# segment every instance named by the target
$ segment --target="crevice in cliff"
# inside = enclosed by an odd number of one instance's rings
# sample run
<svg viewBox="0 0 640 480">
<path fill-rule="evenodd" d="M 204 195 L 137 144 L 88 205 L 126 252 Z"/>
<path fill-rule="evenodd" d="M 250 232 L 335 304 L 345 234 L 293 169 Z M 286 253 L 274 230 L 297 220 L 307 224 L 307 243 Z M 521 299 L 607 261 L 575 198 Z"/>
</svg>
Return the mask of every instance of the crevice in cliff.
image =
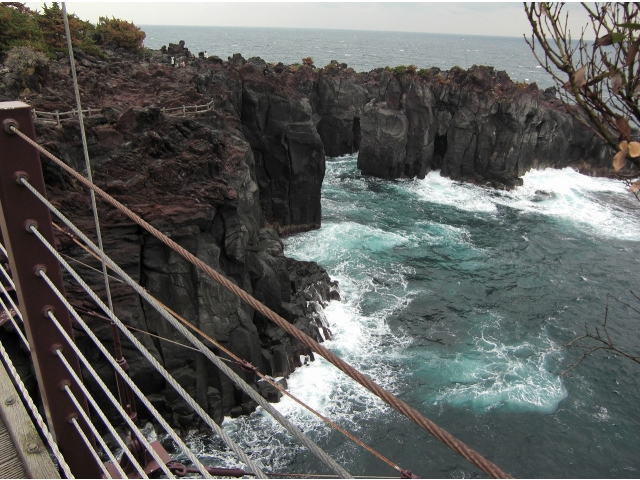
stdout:
<svg viewBox="0 0 640 480">
<path fill-rule="evenodd" d="M 443 164 L 443 161 L 447 151 L 447 134 L 443 135 L 436 135 L 434 142 L 434 148 L 432 164 L 432 168 L 437 169 L 442 168 Z"/>
<path fill-rule="evenodd" d="M 352 130 L 353 132 L 353 147 L 351 153 L 355 153 L 359 151 L 360 147 L 361 137 L 361 126 L 359 117 L 354 117 Z"/>
</svg>

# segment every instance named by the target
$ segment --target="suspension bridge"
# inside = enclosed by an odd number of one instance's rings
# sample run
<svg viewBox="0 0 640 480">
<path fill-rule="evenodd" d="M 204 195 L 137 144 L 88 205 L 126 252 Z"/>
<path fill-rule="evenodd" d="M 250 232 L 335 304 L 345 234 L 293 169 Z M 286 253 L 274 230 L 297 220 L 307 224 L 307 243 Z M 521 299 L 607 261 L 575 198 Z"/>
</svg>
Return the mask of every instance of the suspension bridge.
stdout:
<svg viewBox="0 0 640 480">
<path fill-rule="evenodd" d="M 509 474 L 334 354 L 141 218 L 93 183 L 72 49 L 68 38 L 77 109 L 66 121 L 79 120 L 88 175 L 84 176 L 36 143 L 32 107 L 20 102 L 0 102 L 0 218 L 2 230 L 0 268 L 0 324 L 10 324 L 24 351 L 30 354 L 42 408 L 30 395 L 1 341 L 0 345 L 0 478 L 147 478 L 161 475 L 171 478 L 184 475 L 269 478 L 290 476 L 356 478 L 234 371 L 230 364 L 250 372 L 302 406 L 392 469 L 398 478 L 418 478 L 412 471 L 397 464 L 297 398 L 272 379 L 153 297 L 103 251 L 96 203 L 98 198 L 144 229 L 177 254 L 289 334 L 488 475 L 497 478 L 510 478 Z M 281 427 L 324 465 L 327 475 L 295 474 L 268 471 L 258 460 L 245 452 L 144 346 L 114 311 L 108 283 L 114 275 L 129 286 L 188 342 L 187 347 L 198 352 L 279 423 Z M 122 335 L 197 414 L 210 433 L 220 438 L 242 468 L 225 468 L 204 463 L 171 427 L 128 374 L 128 365 L 122 353 Z M 40 158 L 70 175 L 90 193 L 96 229 L 97 245 L 47 198 Z M 54 230 L 69 236 L 101 262 L 107 297 L 102 299 L 68 262 L 73 260 L 57 252 Z M 117 381 L 117 392 L 112 392 L 74 341 L 72 323 L 79 327 L 112 367 Z M 155 425 L 174 441 L 184 462 L 176 462 L 158 440 L 150 441 L 139 426 L 136 407 L 141 405 L 153 416 Z M 65 294 L 62 269 L 87 293 L 101 314 L 72 303 Z M 119 419 L 109 418 L 84 383 L 83 369 L 118 413 Z M 97 337 L 84 318 L 88 315 L 112 325 L 112 343 L 108 345 Z M 126 425 L 125 439 L 115 428 Z M 62 3 L 65 26 L 68 32 L 66 8 Z M 112 438 L 108 446 L 103 434 Z"/>
</svg>

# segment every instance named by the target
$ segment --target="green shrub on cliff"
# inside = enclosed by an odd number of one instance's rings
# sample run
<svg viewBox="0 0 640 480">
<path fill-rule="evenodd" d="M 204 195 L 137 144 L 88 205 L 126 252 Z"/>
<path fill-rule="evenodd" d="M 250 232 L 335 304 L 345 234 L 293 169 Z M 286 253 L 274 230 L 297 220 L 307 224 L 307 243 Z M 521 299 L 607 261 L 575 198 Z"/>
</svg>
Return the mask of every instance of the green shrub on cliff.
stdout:
<svg viewBox="0 0 640 480">
<path fill-rule="evenodd" d="M 35 13 L 23 4 L 15 3 L 0 3 L 0 58 L 5 56 L 12 47 L 19 46 L 27 46 L 42 51 L 46 49 L 42 33 L 36 20 Z"/>
<path fill-rule="evenodd" d="M 28 93 L 32 91 L 40 91 L 48 70 L 47 64 L 49 59 L 44 53 L 32 49 L 26 46 L 15 46 L 8 53 L 5 61 L 5 65 L 9 70 L 15 74 L 15 80 L 21 87 L 24 93 Z"/>
<path fill-rule="evenodd" d="M 397 66 L 391 70 L 396 74 L 399 75 L 404 75 L 407 71 L 407 67 L 403 65 L 401 66 Z"/>
<path fill-rule="evenodd" d="M 42 33 L 47 48 L 45 51 L 52 58 L 56 51 L 67 51 L 67 45 L 62 10 L 57 2 L 53 2 L 50 8 L 44 3 L 42 13 L 37 15 L 36 19 Z M 89 22 L 81 20 L 74 14 L 68 14 L 68 20 L 71 39 L 73 47 L 80 48 L 86 53 L 92 55 L 103 56 L 102 52 L 95 44 L 93 37 L 95 33 L 95 26 Z"/>
<path fill-rule="evenodd" d="M 67 46 L 61 6 L 56 2 L 52 2 L 50 7 L 45 2 L 41 12 L 29 9 L 24 3 L 14 2 L 0 3 L 0 59 L 7 55 L 10 49 L 17 46 L 27 46 L 34 50 L 43 52 L 51 58 L 56 58 L 55 52 L 66 52 Z M 80 48 L 87 54 L 105 58 L 105 54 L 96 44 L 96 40 L 113 47 L 117 48 L 121 47 L 131 51 L 139 51 L 146 34 L 132 23 L 127 21 L 114 18 L 101 17 L 97 26 L 87 21 L 83 21 L 76 14 L 69 14 L 68 18 L 72 44 L 76 48 Z"/>
<path fill-rule="evenodd" d="M 146 36 L 145 32 L 131 22 L 116 18 L 100 17 L 95 30 L 99 43 L 111 46 L 117 48 L 123 48 L 133 52 L 140 51 L 144 40 Z"/>
</svg>

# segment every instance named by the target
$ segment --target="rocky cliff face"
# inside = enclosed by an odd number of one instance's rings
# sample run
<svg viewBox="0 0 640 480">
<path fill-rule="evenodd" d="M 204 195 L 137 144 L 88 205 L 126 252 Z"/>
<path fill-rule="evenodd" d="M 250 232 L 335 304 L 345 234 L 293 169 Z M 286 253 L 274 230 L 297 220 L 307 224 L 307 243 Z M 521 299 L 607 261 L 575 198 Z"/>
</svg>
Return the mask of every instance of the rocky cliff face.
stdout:
<svg viewBox="0 0 640 480">
<path fill-rule="evenodd" d="M 434 168 L 455 179 L 511 187 L 529 168 L 587 163 L 608 165 L 610 152 L 586 130 L 555 104 L 553 98 L 531 86 L 513 84 L 504 73 L 485 67 L 399 74 L 381 68 L 362 75 L 336 62 L 323 69 L 268 64 L 258 58 L 194 59 L 183 45 L 171 46 L 188 64 L 180 69 L 170 65 L 171 53 L 157 52 L 145 59 L 118 54 L 105 62 L 76 51 L 83 103 L 96 112 L 85 121 L 96 183 L 186 248 L 317 340 L 330 335 L 320 307 L 338 296 L 337 287 L 319 266 L 286 258 L 278 235 L 318 228 L 321 220 L 320 191 L 324 174 L 325 154 L 333 156 L 359 152 L 358 165 L 363 173 L 384 178 L 423 177 Z M 118 213 L 100 205 L 105 250 L 140 284 L 172 309 L 269 375 L 286 376 L 300 363 L 300 356 L 311 353 Z M 226 413 L 238 414 L 252 410 L 251 403 L 192 350 L 165 340 L 178 340 L 175 333 L 123 283 L 111 281 L 115 310 L 129 326 L 158 336 L 136 335 L 179 381 L 219 422 Z M 38 85 L 21 97 L 39 111 L 66 111 L 74 108 L 68 61 L 62 56 L 29 81 Z M 135 380 L 175 425 L 191 426 L 194 414 L 132 350 L 125 349 Z M 44 162 L 49 197 L 86 231 L 93 231 L 88 196 L 68 177 Z M 77 122 L 69 120 L 58 125 L 37 123 L 39 141 L 79 171 L 84 165 Z M 24 76 L 5 71 L 0 90 L 0 100 L 15 100 L 23 89 Z M 59 237 L 62 250 L 87 264 L 98 266 L 94 259 L 64 236 Z M 213 100 L 215 108 L 195 115 L 165 110 L 186 105 L 204 105 Z M 77 339 L 113 386 L 112 375 L 80 334 Z M 77 266 L 104 299 L 106 294 L 99 273 Z M 78 288 L 69 283 L 68 290 L 77 305 L 94 308 Z M 105 342 L 110 342 L 110 326 L 88 318 Z M 233 367 L 252 383 L 252 375 Z"/>
<path fill-rule="evenodd" d="M 552 92 L 540 92 L 536 86 L 513 83 L 504 72 L 497 72 L 491 67 L 475 66 L 466 71 L 456 67 L 445 73 L 437 69 L 399 74 L 390 70 L 378 69 L 365 74 L 357 74 L 336 66 L 319 74 L 317 112 L 321 118 L 318 126 L 326 151 L 334 155 L 358 151 L 358 166 L 364 174 L 390 179 L 416 176 L 422 179 L 430 170 L 439 169 L 441 174 L 455 179 L 501 187 L 512 187 L 522 182 L 518 178 L 532 168 L 576 166 L 609 167 L 612 151 L 562 108 Z"/>
<path fill-rule="evenodd" d="M 121 56 L 103 62 L 80 54 L 79 73 L 83 106 L 99 111 L 85 120 L 95 182 L 171 238 L 320 342 L 330 333 L 321 308 L 332 298 L 339 298 L 337 286 L 317 264 L 286 259 L 278 233 L 268 226 L 318 228 L 320 220 L 320 187 L 324 171 L 324 153 L 305 97 L 291 98 L 257 82 L 242 81 L 241 73 L 251 78 L 252 70 L 232 67 L 212 59 L 182 68 L 172 68 L 157 56 L 155 62 L 140 62 Z M 310 351 L 240 301 L 116 211 L 99 204 L 105 251 L 148 291 L 188 321 L 267 374 L 286 377 Z M 194 351 L 170 341 L 185 343 L 159 315 L 121 282 L 110 281 L 115 311 L 154 355 L 218 422 L 226 414 L 249 413 L 255 406 L 223 376 Z M 124 346 L 132 377 L 160 410 L 176 426 L 191 427 L 195 414 L 164 381 L 125 341 Z M 43 164 L 50 199 L 86 232 L 94 232 L 87 192 L 45 160 Z M 71 166 L 82 171 L 84 166 L 78 122 L 69 120 L 56 124 L 36 122 L 37 139 Z M 40 93 L 24 98 L 38 111 L 70 110 L 73 94 L 67 61 L 53 62 Z M 113 373 L 79 331 L 77 340 L 109 385 L 115 388 Z M 59 236 L 61 251 L 95 268 L 100 264 L 66 236 Z M 161 108 L 207 103 L 213 98 L 215 109 L 196 115 L 168 115 Z M 105 300 L 105 288 L 100 274 L 78 264 L 74 265 Z M 70 280 L 66 290 L 77 306 L 95 310 L 89 299 Z M 91 317 L 86 317 L 106 345 L 111 343 L 111 326 Z M 252 98 L 267 106 L 253 122 Z M 254 375 L 232 365 L 241 376 L 254 383 Z M 18 92 L 4 91 L 3 100 Z"/>
</svg>

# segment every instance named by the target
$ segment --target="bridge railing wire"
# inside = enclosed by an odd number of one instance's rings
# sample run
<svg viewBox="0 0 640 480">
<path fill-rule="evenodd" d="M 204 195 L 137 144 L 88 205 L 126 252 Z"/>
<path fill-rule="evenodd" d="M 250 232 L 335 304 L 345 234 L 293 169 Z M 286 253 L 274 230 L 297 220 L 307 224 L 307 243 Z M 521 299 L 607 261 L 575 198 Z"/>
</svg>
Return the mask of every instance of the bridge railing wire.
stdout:
<svg viewBox="0 0 640 480">
<path fill-rule="evenodd" d="M 82 382 L 77 376 L 59 349 L 54 352 L 60 359 L 69 373 L 74 379 L 77 384 L 83 391 L 92 404 L 93 408 L 100 417 L 111 434 L 122 450 L 128 457 L 142 478 L 147 478 L 145 473 L 120 437 L 88 391 Z M 64 390 L 70 398 L 91 430 L 97 440 L 100 444 L 104 452 L 114 464 L 114 468 L 118 471 L 122 478 L 128 478 L 109 449 L 104 442 L 90 419 L 71 390 L 68 385 L 64 385 Z M 3 300 L 0 298 L 0 303 L 6 312 L 14 322 L 14 327 L 22 340 L 27 350 L 30 351 L 29 345 L 21 330 L 12 317 Z M 19 309 L 15 304 L 1 282 L 0 287 L 5 295 L 11 303 L 18 317 L 22 320 L 22 316 Z M 0 264 L 0 268 L 8 281 L 14 286 L 13 281 L 4 268 Z M 93 451 L 93 447 L 86 436 L 81 435 L 88 448 Z M 0 249 L 6 256 L 6 251 L 3 245 L 0 243 Z M 77 423 L 74 423 L 74 427 L 78 428 Z M 67 335 L 67 340 L 71 342 L 71 340 Z M 102 469 L 104 474 L 106 470 Z"/>
<path fill-rule="evenodd" d="M 137 471 L 141 478 L 148 478 L 142 467 L 120 437 L 111 423 L 83 383 L 77 376 L 69 364 L 61 350 L 57 349 L 54 353 L 58 357 L 74 380 L 80 387 L 93 408 L 107 428 L 109 432 Z M 81 408 L 79 402 L 66 384 L 65 390 L 86 422 L 90 425 L 96 438 L 116 469 L 120 474 L 122 479 L 128 477 L 102 438 L 96 430 L 86 412 Z M 129 416 L 120 405 L 118 401 L 114 402 L 115 398 L 111 395 L 110 399 L 120 415 L 124 418 L 128 418 Z M 138 438 L 145 438 L 137 427 L 131 430 L 136 434 Z M 59 327 L 59 324 L 52 312 L 50 317 Z M 92 376 L 95 371 L 92 367 L 91 372 Z M 88 371 L 87 363 L 83 363 Z M 150 451 L 154 451 L 149 444 Z"/>
<path fill-rule="evenodd" d="M 40 414 L 33 400 L 27 390 L 20 376 L 12 362 L 1 341 L 0 343 L 0 357 L 4 363 L 6 369 L 11 377 L 19 392 L 25 405 L 35 420 L 37 426 L 45 440 L 58 465 L 66 477 L 70 479 L 75 478 L 62 454 L 45 421 Z"/>
<path fill-rule="evenodd" d="M 262 304 L 243 290 L 145 221 L 132 211 L 82 176 L 21 132 L 11 124 L 8 129 L 19 136 L 60 167 L 117 209 L 195 266 L 207 274 L 250 306 L 317 353 L 403 415 L 418 425 L 461 456 L 494 478 L 512 478 L 509 474 L 407 404 L 379 385 L 291 324 L 285 319 Z"/>
</svg>

